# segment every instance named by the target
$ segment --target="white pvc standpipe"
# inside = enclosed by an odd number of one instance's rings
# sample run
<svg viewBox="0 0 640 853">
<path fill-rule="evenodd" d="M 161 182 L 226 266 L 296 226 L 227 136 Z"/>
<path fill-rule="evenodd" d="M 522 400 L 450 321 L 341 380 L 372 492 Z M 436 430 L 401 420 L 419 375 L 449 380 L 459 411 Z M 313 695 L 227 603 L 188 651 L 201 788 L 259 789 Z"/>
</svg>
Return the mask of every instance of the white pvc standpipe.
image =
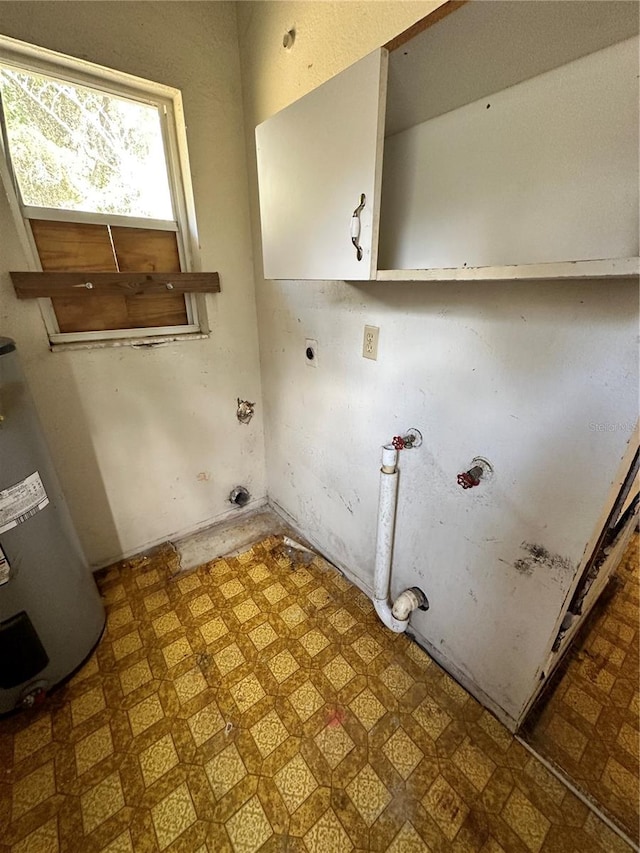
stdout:
<svg viewBox="0 0 640 853">
<path fill-rule="evenodd" d="M 390 598 L 390 581 L 394 534 L 398 483 L 398 473 L 396 469 L 398 453 L 392 445 L 383 446 L 380 485 L 374 580 L 374 606 L 381 621 L 394 632 L 400 633 L 405 631 L 408 625 L 408 617 L 401 621 L 393 616 Z"/>
</svg>

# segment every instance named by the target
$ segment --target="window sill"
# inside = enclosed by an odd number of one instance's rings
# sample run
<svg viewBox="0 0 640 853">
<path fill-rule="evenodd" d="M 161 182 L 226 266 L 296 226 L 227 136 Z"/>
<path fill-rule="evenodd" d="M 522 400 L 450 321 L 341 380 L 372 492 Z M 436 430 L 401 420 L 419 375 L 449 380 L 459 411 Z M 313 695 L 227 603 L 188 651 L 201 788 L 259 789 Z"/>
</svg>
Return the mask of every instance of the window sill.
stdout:
<svg viewBox="0 0 640 853">
<path fill-rule="evenodd" d="M 78 350 L 86 350 L 110 348 L 132 347 L 139 349 L 153 349 L 173 343 L 208 339 L 211 334 L 202 332 L 193 332 L 191 333 L 147 336 L 135 338 L 135 337 L 116 339 L 79 341 L 64 343 L 54 343 L 49 346 L 52 353 Z"/>
</svg>

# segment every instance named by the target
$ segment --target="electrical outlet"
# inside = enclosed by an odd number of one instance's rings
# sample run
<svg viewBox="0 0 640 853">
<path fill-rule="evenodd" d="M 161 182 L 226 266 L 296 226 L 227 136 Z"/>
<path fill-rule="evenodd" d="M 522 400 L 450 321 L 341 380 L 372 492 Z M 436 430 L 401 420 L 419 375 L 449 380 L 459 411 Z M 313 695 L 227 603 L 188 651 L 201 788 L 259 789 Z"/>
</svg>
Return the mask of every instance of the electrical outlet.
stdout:
<svg viewBox="0 0 640 853">
<path fill-rule="evenodd" d="M 363 350 L 363 357 L 373 360 L 377 360 L 378 354 L 378 349 L 379 327 L 373 326 L 365 325 L 364 329 Z"/>
</svg>

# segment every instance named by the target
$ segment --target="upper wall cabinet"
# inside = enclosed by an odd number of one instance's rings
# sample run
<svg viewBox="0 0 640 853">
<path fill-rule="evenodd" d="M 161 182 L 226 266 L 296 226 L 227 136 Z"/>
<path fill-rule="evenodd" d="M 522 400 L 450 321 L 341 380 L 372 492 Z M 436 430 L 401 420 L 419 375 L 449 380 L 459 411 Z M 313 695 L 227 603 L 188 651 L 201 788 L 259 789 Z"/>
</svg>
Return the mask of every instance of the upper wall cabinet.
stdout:
<svg viewBox="0 0 640 853">
<path fill-rule="evenodd" d="M 639 9 L 637 3 L 552 0 L 528 3 L 517 0 L 445 4 L 414 27 L 258 126 L 256 133 L 265 278 L 280 279 L 413 280 L 459 280 L 621 278 L 639 274 L 638 74 Z"/>
<path fill-rule="evenodd" d="M 303 279 L 375 279 L 388 52 L 379 49 L 259 126 L 256 130 L 265 277 L 270 278 Z"/>
</svg>

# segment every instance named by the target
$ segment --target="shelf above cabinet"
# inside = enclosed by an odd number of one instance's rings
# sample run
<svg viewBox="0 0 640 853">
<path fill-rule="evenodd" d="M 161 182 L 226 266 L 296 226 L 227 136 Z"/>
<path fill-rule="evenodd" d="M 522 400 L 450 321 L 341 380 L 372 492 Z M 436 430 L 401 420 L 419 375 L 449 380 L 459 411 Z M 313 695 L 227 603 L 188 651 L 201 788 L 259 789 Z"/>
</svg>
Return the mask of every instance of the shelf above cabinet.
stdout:
<svg viewBox="0 0 640 853">
<path fill-rule="evenodd" d="M 418 281 L 426 282 L 471 281 L 502 281 L 559 280 L 622 279 L 637 278 L 640 274 L 640 257 L 609 259 L 566 261 L 552 263 L 435 269 L 393 270 L 377 270 L 376 280 L 389 282 Z"/>
</svg>

